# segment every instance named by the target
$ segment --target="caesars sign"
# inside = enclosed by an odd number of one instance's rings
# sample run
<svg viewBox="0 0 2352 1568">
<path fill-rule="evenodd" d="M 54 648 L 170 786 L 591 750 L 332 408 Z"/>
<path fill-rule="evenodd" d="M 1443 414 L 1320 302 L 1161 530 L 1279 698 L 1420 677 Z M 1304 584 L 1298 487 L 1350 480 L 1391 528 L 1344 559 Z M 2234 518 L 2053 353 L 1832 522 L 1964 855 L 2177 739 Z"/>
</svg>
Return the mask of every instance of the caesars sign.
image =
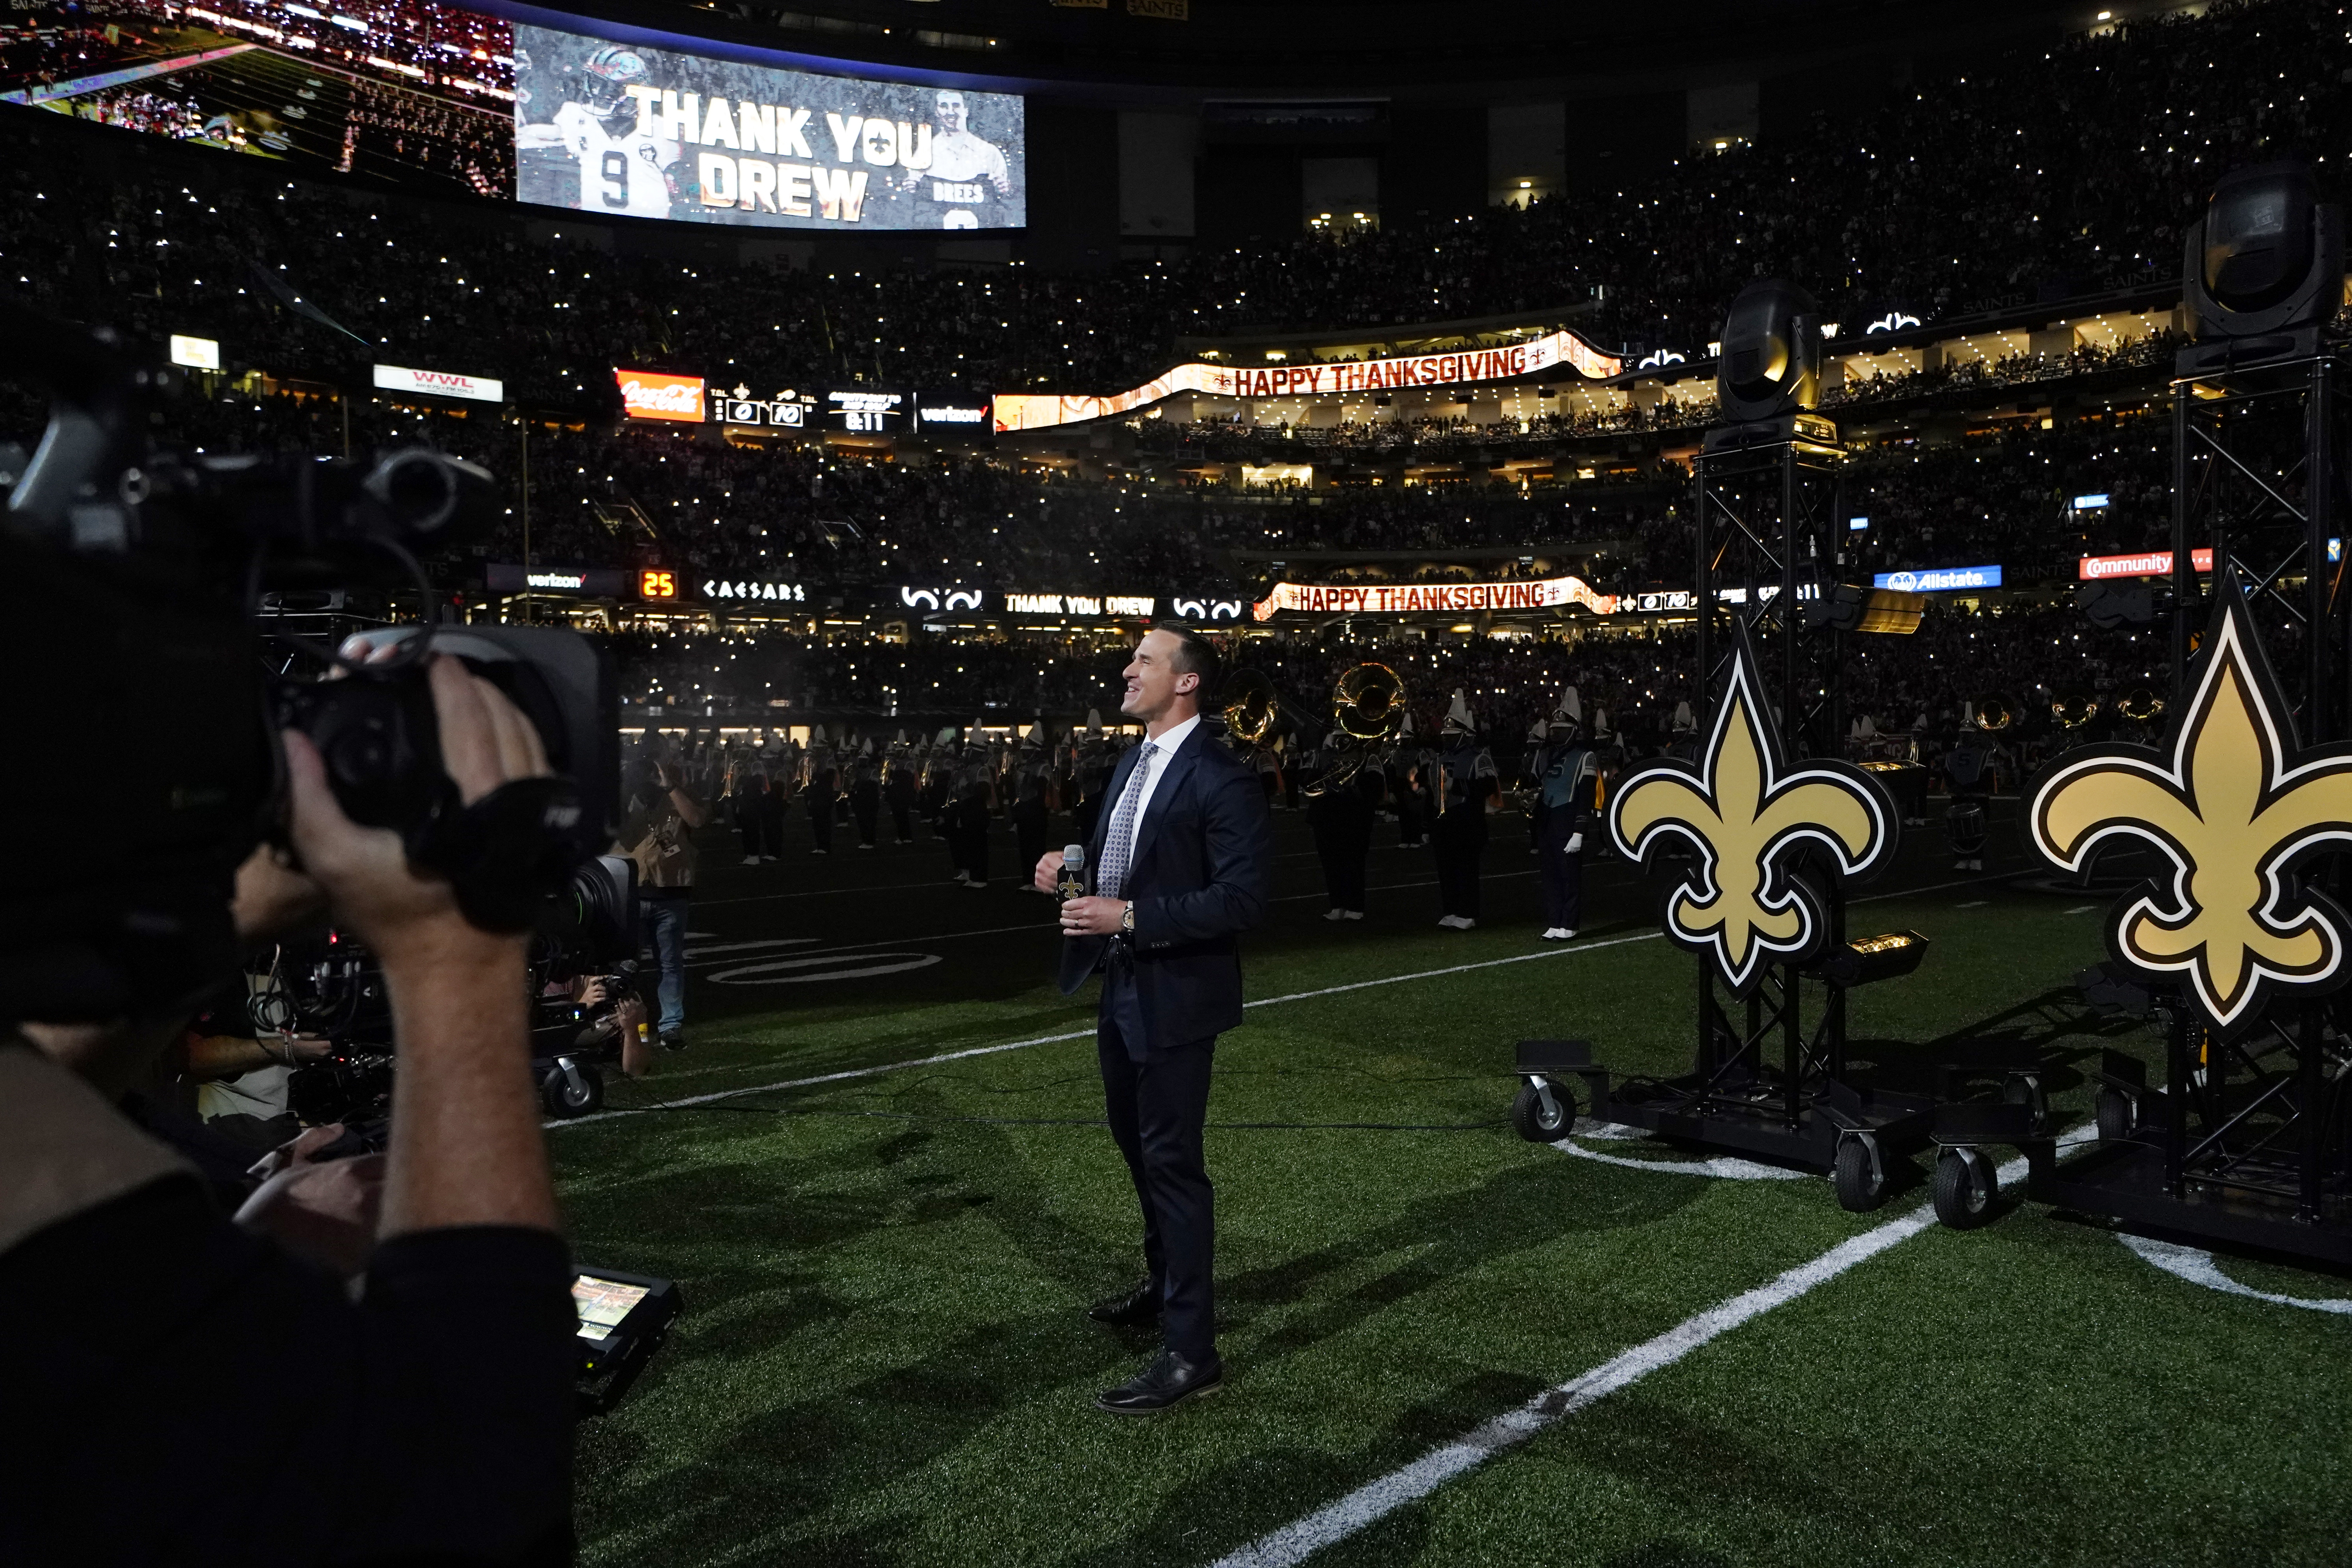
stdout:
<svg viewBox="0 0 2352 1568">
<path fill-rule="evenodd" d="M 1567 364 L 1590 379 L 1604 379 L 1623 371 L 1624 362 L 1601 351 L 1565 329 L 1525 343 L 1500 348 L 1355 362 L 1242 368 L 1188 362 L 1140 387 L 1106 396 L 1000 393 L 992 401 L 999 432 L 1046 427 L 1122 415 L 1182 393 L 1247 398 L 1356 395 L 1407 387 L 1431 387 L 1505 380 Z"/>
<path fill-rule="evenodd" d="M 635 418 L 701 423 L 704 419 L 705 381 L 700 377 L 615 368 L 614 373 L 626 416 Z"/>
<path fill-rule="evenodd" d="M 1263 623 L 1283 609 L 1320 614 L 1361 614 L 1465 613 L 1545 609 L 1576 603 L 1600 615 L 1612 615 L 1620 607 L 1617 595 L 1597 594 L 1580 579 L 1572 575 L 1525 582 L 1385 585 L 1319 585 L 1277 583 L 1267 598 L 1252 606 L 1252 616 Z"/>
<path fill-rule="evenodd" d="M 618 215 L 767 227 L 967 230 L 1025 226 L 1025 105 L 1022 97 L 803 72 L 518 24 L 513 26 L 517 200 Z"/>
</svg>

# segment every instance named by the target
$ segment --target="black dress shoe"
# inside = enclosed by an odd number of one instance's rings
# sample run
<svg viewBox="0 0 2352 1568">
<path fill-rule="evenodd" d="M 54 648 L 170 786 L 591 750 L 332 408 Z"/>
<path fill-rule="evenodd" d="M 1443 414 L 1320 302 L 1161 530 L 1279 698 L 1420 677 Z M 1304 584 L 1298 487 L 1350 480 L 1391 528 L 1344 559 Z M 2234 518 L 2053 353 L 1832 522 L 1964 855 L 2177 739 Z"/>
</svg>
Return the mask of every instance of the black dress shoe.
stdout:
<svg viewBox="0 0 2352 1568">
<path fill-rule="evenodd" d="M 1172 1351 L 1165 1351 L 1149 1366 L 1129 1382 L 1097 1394 L 1096 1408 L 1111 1413 L 1133 1415 L 1155 1415 L 1190 1398 L 1212 1393 L 1223 1385 L 1223 1362 L 1213 1353 L 1197 1363 Z"/>
<path fill-rule="evenodd" d="M 1127 1292 L 1100 1300 L 1088 1307 L 1088 1316 L 1097 1321 L 1117 1326 L 1138 1326 L 1157 1322 L 1160 1313 L 1162 1290 L 1159 1284 L 1146 1277 Z"/>
</svg>

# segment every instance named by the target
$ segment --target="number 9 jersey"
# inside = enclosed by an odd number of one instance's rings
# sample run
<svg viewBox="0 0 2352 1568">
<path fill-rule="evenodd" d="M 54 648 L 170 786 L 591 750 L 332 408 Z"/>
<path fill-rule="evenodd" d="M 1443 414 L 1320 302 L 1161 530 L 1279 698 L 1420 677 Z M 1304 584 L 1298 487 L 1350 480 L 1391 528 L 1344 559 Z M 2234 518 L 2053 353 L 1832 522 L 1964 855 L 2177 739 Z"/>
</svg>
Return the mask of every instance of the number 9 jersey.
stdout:
<svg viewBox="0 0 2352 1568">
<path fill-rule="evenodd" d="M 567 101 L 554 114 L 552 122 L 579 162 L 581 209 L 663 218 L 671 216 L 671 191 L 664 168 L 679 155 L 679 144 L 635 129 L 616 137 L 585 106 Z"/>
</svg>

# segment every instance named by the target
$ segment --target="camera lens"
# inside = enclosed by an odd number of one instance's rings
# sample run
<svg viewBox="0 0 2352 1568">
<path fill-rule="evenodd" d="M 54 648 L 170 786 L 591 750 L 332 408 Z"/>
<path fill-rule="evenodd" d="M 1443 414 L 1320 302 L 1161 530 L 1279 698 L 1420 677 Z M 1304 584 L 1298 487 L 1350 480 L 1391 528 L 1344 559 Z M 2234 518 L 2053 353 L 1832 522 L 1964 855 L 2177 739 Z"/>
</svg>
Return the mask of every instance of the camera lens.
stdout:
<svg viewBox="0 0 2352 1568">
<path fill-rule="evenodd" d="M 448 522 L 456 511 L 457 497 L 457 477 L 440 455 L 420 447 L 394 453 L 382 459 L 364 482 L 364 489 L 384 507 L 395 525 L 403 531 L 416 535 L 431 535 Z"/>
</svg>

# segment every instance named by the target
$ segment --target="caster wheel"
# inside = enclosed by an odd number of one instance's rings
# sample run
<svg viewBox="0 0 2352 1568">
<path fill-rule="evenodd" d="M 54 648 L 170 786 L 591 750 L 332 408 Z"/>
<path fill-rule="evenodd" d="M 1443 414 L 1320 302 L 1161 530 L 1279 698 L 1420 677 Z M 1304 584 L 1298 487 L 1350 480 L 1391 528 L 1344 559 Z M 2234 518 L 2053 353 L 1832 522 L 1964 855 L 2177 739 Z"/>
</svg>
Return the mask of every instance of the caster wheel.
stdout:
<svg viewBox="0 0 2352 1568">
<path fill-rule="evenodd" d="M 1571 1090 L 1555 1081 L 1550 1088 L 1555 1109 L 1548 1113 L 1541 1095 L 1535 1085 L 1523 1083 L 1512 1105 L 1511 1123 L 1519 1135 L 1529 1142 L 1551 1143 L 1568 1135 L 1576 1116 L 1576 1103 Z"/>
<path fill-rule="evenodd" d="M 2118 1142 L 2129 1139 L 2132 1132 L 2132 1105 L 2128 1096 L 2113 1087 L 2102 1086 L 2095 1097 L 2095 1121 L 2099 1139 L 2104 1142 Z"/>
<path fill-rule="evenodd" d="M 1939 1222 L 1955 1229 L 1973 1228 L 1985 1221 L 1999 1193 L 1991 1161 L 1980 1151 L 1948 1147 L 1937 1155 L 1934 1174 L 1932 1202 Z"/>
<path fill-rule="evenodd" d="M 1841 1141 L 1835 1154 L 1832 1173 L 1833 1187 L 1839 1205 L 1849 1212 L 1864 1213 L 1874 1210 L 1883 1203 L 1885 1194 L 1885 1182 L 1872 1158 L 1872 1152 L 1862 1137 L 1849 1136 Z"/>
<path fill-rule="evenodd" d="M 585 1115 L 600 1108 L 604 1100 L 604 1080 L 595 1066 L 583 1063 L 575 1066 L 582 1085 L 575 1087 L 567 1074 L 559 1067 L 551 1071 L 541 1085 L 543 1108 L 552 1118 L 566 1119 Z"/>
<path fill-rule="evenodd" d="M 2047 1099 L 2037 1078 L 2023 1076 L 2012 1076 L 2006 1080 L 2003 1087 L 2003 1100 L 2007 1104 L 2026 1106 L 2037 1125 L 2047 1118 L 2048 1111 Z"/>
</svg>

